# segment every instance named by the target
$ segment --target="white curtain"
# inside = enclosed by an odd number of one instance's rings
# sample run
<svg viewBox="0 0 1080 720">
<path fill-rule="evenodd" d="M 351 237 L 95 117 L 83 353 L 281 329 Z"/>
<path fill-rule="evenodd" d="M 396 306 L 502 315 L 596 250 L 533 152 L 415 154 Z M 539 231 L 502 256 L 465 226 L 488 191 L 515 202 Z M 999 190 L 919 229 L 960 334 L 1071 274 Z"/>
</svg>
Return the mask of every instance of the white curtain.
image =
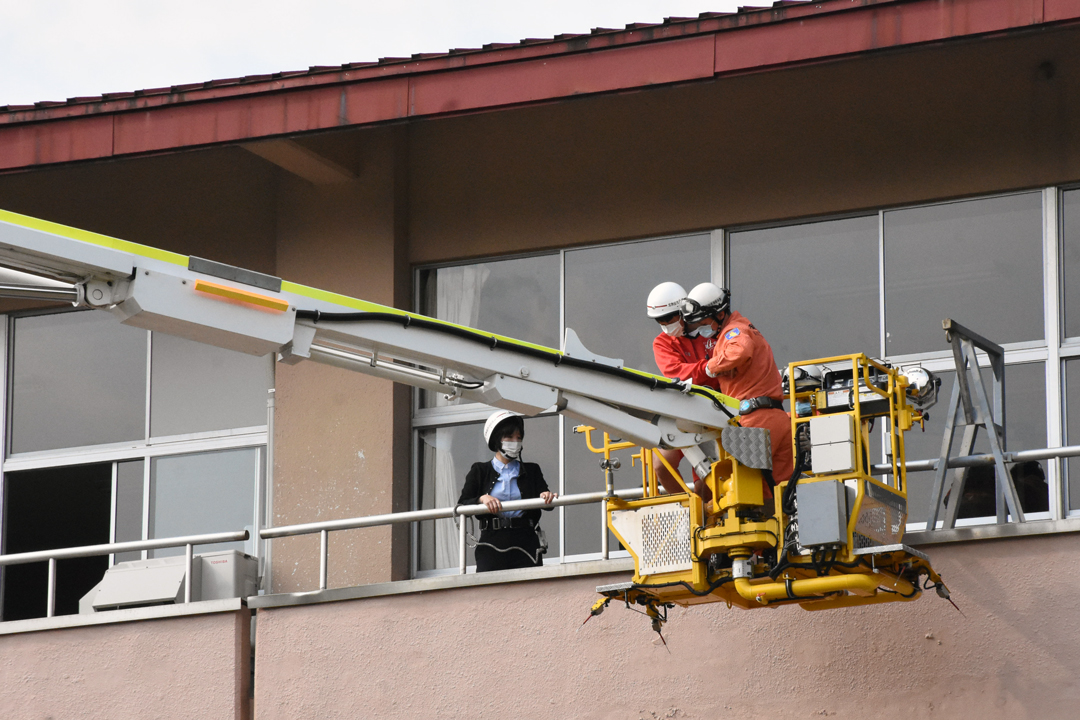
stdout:
<svg viewBox="0 0 1080 720">
<path fill-rule="evenodd" d="M 442 268 L 430 275 L 436 279 L 435 295 L 436 299 L 435 316 L 440 319 L 475 328 L 478 320 L 481 295 L 484 284 L 490 272 L 486 266 L 479 265 Z M 432 449 L 425 445 L 425 468 L 432 468 L 434 475 L 434 493 L 435 507 L 445 507 L 454 505 L 459 497 L 465 478 L 456 476 L 454 459 L 451 446 L 441 447 L 442 443 L 437 441 Z M 435 520 L 435 552 L 436 568 L 456 567 L 458 562 L 458 538 L 456 525 L 452 519 Z M 444 406 L 448 404 L 443 395 L 437 395 L 436 406 Z M 436 433 L 445 436 L 449 439 L 449 433 Z"/>
</svg>

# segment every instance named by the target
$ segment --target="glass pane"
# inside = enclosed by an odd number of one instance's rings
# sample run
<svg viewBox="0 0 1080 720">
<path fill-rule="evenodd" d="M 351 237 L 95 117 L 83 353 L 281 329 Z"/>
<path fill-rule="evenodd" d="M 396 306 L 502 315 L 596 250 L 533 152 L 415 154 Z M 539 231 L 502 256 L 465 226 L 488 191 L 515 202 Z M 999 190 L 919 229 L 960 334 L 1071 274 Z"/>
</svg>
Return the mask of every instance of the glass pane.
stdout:
<svg viewBox="0 0 1080 720">
<path fill-rule="evenodd" d="M 1042 263 L 1042 206 L 1039 192 L 885 212 L 885 245 L 887 354 L 891 356 L 949 349 L 940 322 L 948 317 L 999 343 L 1039 340 L 1044 337 Z"/>
<path fill-rule="evenodd" d="M 494 456 L 483 441 L 482 424 L 468 424 L 420 431 L 420 484 L 416 507 L 423 509 L 454 506 L 459 498 L 466 475 L 474 462 L 489 460 Z M 526 418 L 522 458 L 527 461 L 538 463 L 551 490 L 558 492 L 558 419 L 554 417 Z M 458 531 L 453 519 L 419 522 L 419 570 L 456 568 L 458 564 Z M 544 531 L 549 547 L 546 558 L 557 558 L 560 554 L 558 525 L 559 515 L 556 509 L 542 513 L 540 527 Z M 471 546 L 467 551 L 467 564 L 476 564 Z M 478 536 L 478 529 L 474 521 L 470 526 L 471 534 Z"/>
<path fill-rule="evenodd" d="M 1065 297 L 1064 310 L 1065 336 L 1070 337 L 1080 336 L 1080 190 L 1071 190 L 1062 193 L 1062 204 L 1061 213 L 1063 220 L 1063 264 Z"/>
<path fill-rule="evenodd" d="M 147 331 L 124 326 L 105 312 L 78 312 L 19 318 L 15 320 L 12 380 L 12 453 L 18 453 L 143 439 L 145 435 L 146 353 Z"/>
<path fill-rule="evenodd" d="M 151 539 L 252 529 L 254 522 L 254 501 L 261 453 L 256 447 L 235 450 L 155 458 L 151 462 L 150 506 L 148 535 Z M 196 546 L 195 552 L 209 552 L 232 549 L 250 552 L 243 542 Z M 157 557 L 182 554 L 185 550 L 181 547 L 154 551 L 151 556 Z"/>
<path fill-rule="evenodd" d="M 3 552 L 10 554 L 68 547 L 103 544 L 109 542 L 112 464 L 104 463 L 49 468 L 5 473 L 4 489 Z M 0 569 L 3 573 L 3 621 L 45 616 L 48 577 L 46 561 L 8 566 Z M 100 581 L 108 566 L 108 556 L 64 559 L 57 561 L 55 606 L 57 615 L 77 614 L 79 599 Z"/>
<path fill-rule="evenodd" d="M 144 472 L 144 460 L 118 462 L 116 469 L 116 509 L 114 542 L 126 542 L 142 540 Z M 117 563 L 141 558 L 141 551 L 115 554 L 115 559 Z"/>
<path fill-rule="evenodd" d="M 857 352 L 875 356 L 880 353 L 879 318 L 878 219 L 876 215 L 841 220 L 735 233 L 730 236 L 730 283 L 734 308 L 751 320 L 770 342 L 777 363 L 783 368 L 790 362 Z"/>
<path fill-rule="evenodd" d="M 567 417 L 565 425 L 564 448 L 566 468 L 565 475 L 566 494 L 572 494 L 603 491 L 606 486 L 605 474 L 599 465 L 602 455 L 591 452 L 588 448 L 585 434 L 573 432 L 576 423 L 573 418 Z M 606 520 L 602 515 L 601 504 L 566 506 L 566 552 L 567 556 L 600 553 L 603 533 L 606 527 Z M 631 458 L 640 449 L 635 447 L 613 452 L 612 455 L 620 460 L 621 466 L 613 475 L 615 489 L 625 489 L 641 487 L 643 482 L 641 464 Z M 592 433 L 592 443 L 594 447 L 603 447 L 603 432 L 595 429 Z M 691 478 L 689 463 L 684 459 L 678 469 L 684 478 Z M 609 550 L 614 551 L 620 549 L 618 542 L 614 536 L 609 533 Z"/>
<path fill-rule="evenodd" d="M 646 316 L 645 307 L 648 294 L 657 284 L 667 281 L 677 282 L 687 290 L 700 283 L 709 281 L 711 272 L 711 240 L 708 234 L 622 244 L 566 252 L 566 327 L 574 329 L 587 349 L 599 355 L 623 359 L 625 366 L 658 373 L 651 345 L 659 330 L 657 323 Z"/>
<path fill-rule="evenodd" d="M 1005 366 L 1006 449 L 1012 451 L 1043 448 L 1047 447 L 1045 372 L 1045 363 L 1028 363 Z M 938 372 L 942 380 L 938 404 L 930 410 L 931 419 L 925 433 L 915 429 L 906 433 L 906 458 L 910 461 L 938 458 L 941 448 L 945 419 L 955 379 L 955 371 Z M 1038 468 L 1024 467 L 1014 471 L 1023 508 L 1030 512 L 1047 511 L 1045 476 L 1045 462 L 1039 462 Z M 982 491 L 989 486 L 992 492 L 993 469 L 972 469 L 965 484 L 965 496 L 958 514 L 963 517 L 980 517 L 987 506 Z M 933 472 L 909 473 L 908 504 L 910 522 L 925 522 L 929 515 L 929 503 Z M 985 432 L 979 429 L 973 453 L 978 454 L 991 452 Z M 992 372 L 984 367 L 981 373 L 992 405 Z M 956 431 L 952 446 L 952 456 L 958 456 L 963 431 Z M 1020 491 L 1021 476 L 1027 480 L 1028 490 Z M 989 500 L 990 514 L 996 513 L 992 496 Z M 951 473 L 946 479 L 946 492 L 951 484 Z M 1042 485 L 1037 480 L 1037 473 L 1042 473 Z"/>
<path fill-rule="evenodd" d="M 420 307 L 423 314 L 440 319 L 549 347 L 559 347 L 559 307 L 560 269 L 559 255 L 545 255 L 429 270 L 421 272 L 420 283 L 422 294 Z M 441 394 L 421 391 L 421 403 L 425 408 L 448 405 Z"/>
<path fill-rule="evenodd" d="M 153 333 L 151 371 L 151 435 L 155 437 L 267 425 L 267 390 L 273 386 L 273 364 L 270 357 L 258 357 L 223 349 L 160 333 Z"/>
<path fill-rule="evenodd" d="M 1065 366 L 1067 427 L 1066 428 L 1066 445 L 1073 445 L 1080 444 L 1080 359 L 1066 361 Z M 1080 510 L 1080 457 L 1067 458 L 1068 494 L 1068 504 L 1067 511 Z"/>
</svg>

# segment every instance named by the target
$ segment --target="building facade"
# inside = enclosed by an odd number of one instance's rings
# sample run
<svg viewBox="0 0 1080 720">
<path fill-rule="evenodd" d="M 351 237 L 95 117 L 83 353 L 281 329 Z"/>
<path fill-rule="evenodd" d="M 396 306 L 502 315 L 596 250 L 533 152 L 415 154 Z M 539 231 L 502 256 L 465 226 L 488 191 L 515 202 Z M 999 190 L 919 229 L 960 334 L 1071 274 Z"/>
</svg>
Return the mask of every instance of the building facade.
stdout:
<svg viewBox="0 0 1080 720">
<path fill-rule="evenodd" d="M 1006 352 L 1006 448 L 1020 450 L 1080 444 L 1080 341 L 1080 6 L 1066 0 L 826 0 L 541 41 L 0 110 L 0 208 L 212 260 L 550 346 L 572 327 L 592 351 L 655 372 L 644 296 L 660 281 L 721 282 L 773 346 L 778 363 L 852 352 L 930 367 L 951 387 L 952 358 L 940 322 L 950 317 L 1003 345 Z M 576 633 L 597 585 L 627 577 L 626 555 L 601 560 L 602 524 L 598 505 L 561 508 L 543 518 L 550 549 L 545 567 L 490 580 L 457 576 L 456 531 L 451 520 L 346 531 L 329 536 L 329 590 L 319 592 L 318 536 L 247 542 L 262 567 L 261 592 L 243 608 L 87 626 L 65 616 L 115 556 L 58 567 L 58 618 L 44 621 L 44 568 L 28 565 L 4 569 L 0 705 L 29 718 L 78 706 L 58 678 L 81 677 L 102 718 L 138 714 L 140 698 L 161 696 L 162 717 L 198 694 L 196 665 L 213 655 L 206 713 L 257 716 L 525 714 L 530 717 L 683 717 L 833 714 L 1069 717 L 1080 634 L 1067 608 L 1078 581 L 1067 570 L 1080 525 L 1080 464 L 1051 458 L 1026 471 L 1042 478 L 1025 503 L 1028 523 L 1003 525 L 972 504 L 953 531 L 928 530 L 929 472 L 910 476 L 908 540 L 932 555 L 965 615 L 935 598 L 860 610 L 740 612 L 710 605 L 674 614 L 665 651 L 636 616 L 613 608 Z M 453 505 L 467 466 L 485 453 L 479 429 L 489 409 L 330 367 L 278 364 L 125 327 L 63 306 L 6 300 L 2 552 L 272 526 Z M 553 414 L 526 420 L 526 453 L 563 494 L 601 489 L 603 479 L 568 419 Z M 933 411 L 925 432 L 909 434 L 908 459 L 936 457 L 944 419 Z M 160 643 L 180 649 L 161 658 L 183 690 L 120 659 L 148 654 Z M 146 690 L 110 702 L 99 661 Z M 620 485 L 637 481 L 626 457 Z"/>
</svg>

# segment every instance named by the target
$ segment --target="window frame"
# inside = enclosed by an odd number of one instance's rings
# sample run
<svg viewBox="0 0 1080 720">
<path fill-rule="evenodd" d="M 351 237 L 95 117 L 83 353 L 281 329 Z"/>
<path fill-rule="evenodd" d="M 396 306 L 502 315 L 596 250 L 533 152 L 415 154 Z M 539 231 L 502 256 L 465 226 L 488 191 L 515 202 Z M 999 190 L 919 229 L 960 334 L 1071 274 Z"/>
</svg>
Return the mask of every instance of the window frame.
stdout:
<svg viewBox="0 0 1080 720">
<path fill-rule="evenodd" d="M 1066 338 L 1064 323 L 1064 221 L 1061 196 L 1067 191 L 1080 189 L 1079 183 L 998 192 L 792 219 L 778 222 L 761 222 L 693 232 L 682 232 L 637 239 L 603 242 L 560 249 L 560 334 L 565 332 L 566 252 L 585 248 L 606 247 L 711 233 L 711 280 L 728 286 L 731 272 L 730 240 L 733 233 L 865 217 L 877 216 L 879 331 L 879 346 L 865 350 L 894 364 L 922 362 L 928 369 L 953 370 L 952 355 L 949 350 L 890 356 L 886 355 L 885 212 L 922 208 L 1039 192 L 1042 204 L 1043 339 L 1004 344 L 1006 366 L 1035 362 L 1044 363 L 1047 447 L 1064 447 L 1067 424 L 1065 361 L 1080 358 L 1080 336 Z M 1037 520 L 1023 524 L 992 525 L 985 519 L 958 521 L 958 531 L 926 531 L 924 523 L 908 523 L 907 533 L 921 543 L 1080 530 L 1080 509 L 1069 511 L 1067 465 L 1062 458 L 1051 458 L 1045 463 L 1049 495 L 1049 521 Z M 411 420 L 412 445 L 411 506 L 418 494 L 418 457 L 419 429 L 481 421 L 491 409 L 478 404 L 448 408 L 419 408 L 419 394 L 414 391 Z M 420 308 L 421 292 L 420 278 L 423 271 L 492 261 L 553 254 L 551 250 L 414 266 L 414 307 Z M 560 507 L 560 556 L 545 559 L 546 563 L 561 563 L 593 559 L 594 555 L 566 556 L 565 509 Z M 418 528 L 412 524 L 410 567 L 412 577 L 422 577 L 446 571 L 418 571 Z M 564 490 L 565 460 L 565 419 L 560 416 L 560 445 L 559 492 Z M 951 386 L 943 389 L 946 404 Z M 988 360 L 980 354 L 980 367 Z M 883 454 L 887 449 L 882 435 Z"/>
<path fill-rule="evenodd" d="M 605 248 L 704 235 L 710 236 L 711 282 L 724 277 L 725 259 L 724 253 L 725 237 L 722 228 L 692 232 L 684 232 L 607 242 L 598 242 L 551 250 L 517 253 L 442 263 L 427 263 L 413 267 L 413 308 L 422 313 L 423 290 L 422 273 L 433 270 L 507 260 L 557 255 L 559 259 L 559 338 L 564 337 L 566 322 L 566 252 L 598 248 Z M 411 393 L 410 454 L 410 509 L 415 510 L 420 488 L 420 431 L 438 427 L 446 427 L 483 421 L 493 411 L 491 407 L 480 403 L 428 408 L 421 407 L 419 390 L 413 389 Z M 558 512 L 559 542 L 560 551 L 557 556 L 545 557 L 544 564 L 560 564 L 600 559 L 600 552 L 566 555 L 566 506 L 560 506 L 554 512 Z M 458 573 L 458 568 L 419 570 L 419 523 L 410 523 L 410 577 L 419 578 Z M 559 460 L 557 493 L 565 494 L 565 454 L 566 417 L 558 414 L 558 450 Z M 629 558 L 628 551 L 611 549 L 609 558 Z"/>
<path fill-rule="evenodd" d="M 153 331 L 146 330 L 146 347 L 145 412 L 143 437 L 139 440 L 9 454 L 11 435 L 14 335 L 14 324 L 18 318 L 76 312 L 95 312 L 72 308 L 48 308 L 0 314 L 0 371 L 3 381 L 0 386 L 0 518 L 3 517 L 6 473 L 87 464 L 111 463 L 110 542 L 116 539 L 117 474 L 119 462 L 143 460 L 142 540 L 148 539 L 152 461 L 158 458 L 225 450 L 252 449 L 256 450 L 256 469 L 253 478 L 255 499 L 251 517 L 253 533 L 244 549 L 259 561 L 262 578 L 260 593 L 270 586 L 270 544 L 259 539 L 258 532 L 271 516 L 269 484 L 271 474 L 269 446 L 269 408 L 267 424 L 238 428 L 156 437 L 151 435 L 151 382 Z M 276 362 L 271 365 L 271 385 L 268 396 L 273 397 Z M 109 554 L 109 566 L 115 565 L 115 555 Z M 143 550 L 140 557 L 147 559 L 150 551 Z"/>
<path fill-rule="evenodd" d="M 878 208 L 878 255 L 879 345 L 876 355 L 893 364 L 921 363 L 931 370 L 953 370 L 952 352 L 948 350 L 891 356 L 886 354 L 887 333 L 885 272 L 887 259 L 885 249 L 885 212 L 923 208 L 1039 192 L 1041 196 L 1044 339 L 1004 344 L 1006 366 L 1042 361 L 1045 368 L 1047 447 L 1063 447 L 1066 412 L 1064 376 L 1064 361 L 1072 357 L 1080 357 L 1080 337 L 1068 339 L 1064 338 L 1064 270 L 1062 260 L 1064 249 L 1064 218 L 1060 210 L 1062 193 L 1080 185 L 1023 189 L 911 204 L 904 204 Z M 1068 483 L 1062 458 L 1047 459 L 1046 471 L 1050 505 L 1049 520 L 1056 522 L 1080 517 L 1080 510 L 1069 511 Z M 730 254 L 730 235 L 739 232 L 871 216 L 874 212 L 855 212 L 809 217 L 777 223 L 758 223 L 728 228 L 725 252 Z M 979 525 L 980 537 L 1025 534 L 1013 528 L 986 523 L 982 518 L 972 521 L 958 521 L 957 525 Z M 907 524 L 906 532 L 922 534 L 921 540 L 933 540 L 935 535 L 944 540 L 946 533 L 926 531 L 925 522 Z M 980 367 L 988 366 L 988 359 L 978 352 Z M 941 389 L 946 401 L 951 387 Z M 882 454 L 888 449 L 882 434 Z"/>
</svg>

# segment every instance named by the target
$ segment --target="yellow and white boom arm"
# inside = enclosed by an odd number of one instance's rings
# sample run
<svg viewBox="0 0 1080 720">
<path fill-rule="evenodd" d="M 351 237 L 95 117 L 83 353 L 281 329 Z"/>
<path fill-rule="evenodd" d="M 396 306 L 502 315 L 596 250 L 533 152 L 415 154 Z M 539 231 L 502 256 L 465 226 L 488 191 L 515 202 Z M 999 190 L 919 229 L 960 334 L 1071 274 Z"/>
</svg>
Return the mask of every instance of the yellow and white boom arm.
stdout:
<svg viewBox="0 0 1080 720">
<path fill-rule="evenodd" d="M 254 355 L 273 353 L 288 364 L 308 359 L 531 415 L 556 409 L 641 446 L 686 448 L 694 466 L 707 459 L 697 445 L 716 438 L 738 402 L 709 389 L 696 386 L 688 393 L 669 379 L 621 366 L 620 362 L 590 354 L 569 330 L 565 347 L 560 351 L 285 281 L 278 278 L 6 212 L 0 210 L 0 264 L 69 283 L 73 287 L 46 291 L 8 286 L 0 288 L 0 295 L 67 299 L 77 305 L 109 311 L 123 323 Z"/>
</svg>

